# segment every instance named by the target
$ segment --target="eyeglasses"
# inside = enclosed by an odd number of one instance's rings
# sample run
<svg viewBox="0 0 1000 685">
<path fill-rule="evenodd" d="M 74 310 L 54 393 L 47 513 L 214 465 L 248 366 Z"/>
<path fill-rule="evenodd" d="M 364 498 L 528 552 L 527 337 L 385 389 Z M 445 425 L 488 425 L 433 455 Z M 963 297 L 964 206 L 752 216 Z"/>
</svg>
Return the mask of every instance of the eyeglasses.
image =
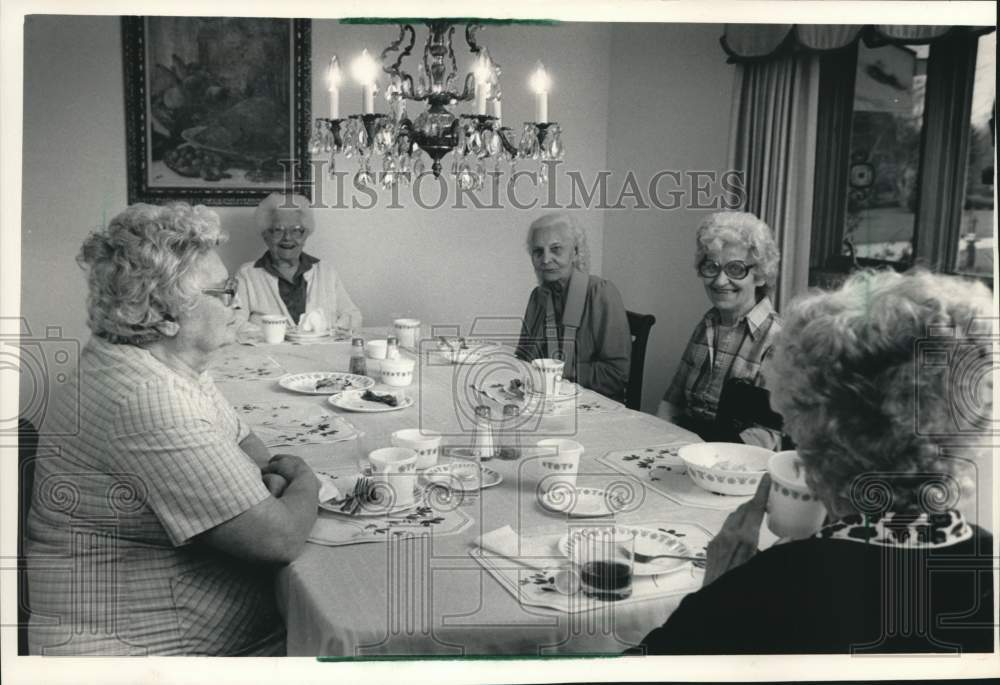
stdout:
<svg viewBox="0 0 1000 685">
<path fill-rule="evenodd" d="M 238 282 L 236 279 L 229 279 L 223 288 L 203 288 L 202 293 L 218 298 L 224 306 L 229 307 L 234 303 L 237 294 Z"/>
<path fill-rule="evenodd" d="M 288 227 L 282 226 L 275 226 L 265 229 L 269 236 L 276 238 L 284 237 L 286 234 L 296 239 L 301 239 L 305 234 L 307 229 L 303 226 L 297 225 Z"/>
<path fill-rule="evenodd" d="M 720 272 L 724 272 L 728 278 L 735 280 L 741 280 L 746 277 L 755 264 L 748 264 L 740 260 L 730 261 L 723 266 L 713 260 L 705 259 L 698 265 L 697 270 L 700 276 L 707 278 L 716 278 Z"/>
</svg>

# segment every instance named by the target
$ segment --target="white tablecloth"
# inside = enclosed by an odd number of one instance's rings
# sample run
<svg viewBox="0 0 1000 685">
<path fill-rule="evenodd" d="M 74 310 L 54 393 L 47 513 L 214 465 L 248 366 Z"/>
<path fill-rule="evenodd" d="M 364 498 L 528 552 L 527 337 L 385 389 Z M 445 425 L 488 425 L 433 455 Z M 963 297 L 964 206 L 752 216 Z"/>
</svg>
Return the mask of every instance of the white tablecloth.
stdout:
<svg viewBox="0 0 1000 685">
<path fill-rule="evenodd" d="M 525 461 L 491 460 L 488 465 L 502 474 L 505 481 L 462 504 L 476 522 L 458 535 L 336 547 L 308 544 L 302 556 L 279 573 L 276 592 L 288 626 L 288 654 L 316 656 L 413 655 L 477 655 L 608 654 L 623 651 L 666 620 L 679 601 L 680 596 L 631 604 L 600 614 L 566 614 L 536 607 L 524 607 L 468 554 L 473 540 L 482 534 L 508 524 L 517 531 L 567 528 L 567 517 L 543 510 L 534 499 L 538 478 Z M 482 380 L 487 368 L 443 365 L 424 354 L 410 389 L 417 404 L 405 410 L 379 414 L 339 413 L 364 433 L 368 449 L 388 445 L 391 432 L 403 428 L 427 427 L 446 433 L 445 444 L 468 444 L 472 400 L 465 388 Z M 608 452 L 679 441 L 698 441 L 696 436 L 648 414 L 624 409 L 612 412 L 567 414 L 545 418 L 536 430 L 521 435 L 525 446 L 545 437 L 569 436 L 586 446 L 577 484 L 598 486 L 630 478 L 595 460 Z M 617 520 L 665 528 L 674 523 L 694 523 L 715 534 L 728 511 L 681 504 L 647 487 L 640 506 Z M 289 372 L 348 371 L 348 343 L 323 345 L 289 345 L 230 348 L 239 355 L 268 355 Z M 219 382 L 220 389 L 234 404 L 280 398 L 308 410 L 325 405 L 326 397 L 293 394 L 284 390 L 272 379 Z M 359 453 L 357 440 L 326 445 L 303 445 L 272 450 L 299 454 L 318 466 L 356 463 Z"/>
</svg>

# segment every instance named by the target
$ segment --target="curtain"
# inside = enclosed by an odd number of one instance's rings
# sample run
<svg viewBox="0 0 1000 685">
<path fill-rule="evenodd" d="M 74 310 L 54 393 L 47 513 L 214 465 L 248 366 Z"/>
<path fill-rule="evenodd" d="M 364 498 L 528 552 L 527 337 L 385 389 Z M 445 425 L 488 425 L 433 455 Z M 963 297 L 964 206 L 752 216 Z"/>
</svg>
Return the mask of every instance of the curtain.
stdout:
<svg viewBox="0 0 1000 685">
<path fill-rule="evenodd" d="M 965 185 L 970 133 L 970 116 L 978 46 L 976 36 L 958 35 L 933 45 L 928 66 L 922 163 L 924 169 L 935 169 L 936 174 L 922 173 L 915 252 L 918 261 L 933 269 L 950 272 L 955 269 L 958 248 L 961 214 L 965 198 Z"/>
<path fill-rule="evenodd" d="M 743 173 L 746 194 L 743 209 L 757 215 L 771 227 L 781 253 L 779 276 L 774 296 L 776 308 L 808 286 L 808 277 L 818 109 L 819 56 L 804 53 L 764 62 L 737 65 L 737 85 L 734 95 L 729 161 L 730 168 Z"/>
<path fill-rule="evenodd" d="M 840 49 L 862 38 L 869 45 L 934 43 L 940 40 L 947 40 L 958 35 L 977 35 L 991 31 L 996 27 L 971 27 L 940 25 L 825 25 L 799 24 L 726 24 L 720 42 L 732 62 L 749 62 L 777 59 L 783 55 L 798 51 L 823 51 Z"/>
</svg>

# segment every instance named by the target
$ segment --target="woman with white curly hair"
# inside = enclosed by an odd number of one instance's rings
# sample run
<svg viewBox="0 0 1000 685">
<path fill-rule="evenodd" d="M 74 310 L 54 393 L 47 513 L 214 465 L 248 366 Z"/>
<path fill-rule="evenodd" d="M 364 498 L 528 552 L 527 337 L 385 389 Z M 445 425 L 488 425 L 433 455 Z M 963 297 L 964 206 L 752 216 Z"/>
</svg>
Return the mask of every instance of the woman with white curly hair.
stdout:
<svg viewBox="0 0 1000 685">
<path fill-rule="evenodd" d="M 553 213 L 541 217 L 531 224 L 527 237 L 527 246 L 539 285 L 531 293 L 525 313 L 518 348 L 518 356 L 523 359 L 558 358 L 564 361 L 564 377 L 619 401 L 623 401 L 630 368 L 631 339 L 626 312 L 620 293 L 611 282 L 588 273 L 590 256 L 586 234 L 571 214 Z"/>
<path fill-rule="evenodd" d="M 792 303 L 766 372 L 773 399 L 798 447 L 806 483 L 827 508 L 827 524 L 811 537 L 785 542 L 757 554 L 759 530 L 771 485 L 765 477 L 754 499 L 735 511 L 708 547 L 705 587 L 684 599 L 666 624 L 643 641 L 650 653 L 767 653 L 992 652 L 996 625 L 993 618 L 992 536 L 962 515 L 975 485 L 973 478 L 991 458 L 992 392 L 996 334 L 992 296 L 983 285 L 932 273 L 863 272 L 850 277 L 838 292 L 809 294 Z"/>
<path fill-rule="evenodd" d="M 205 370 L 214 352 L 236 339 L 236 288 L 215 248 L 225 240 L 216 214 L 200 206 L 135 204 L 86 239 L 77 261 L 88 270 L 90 339 L 83 348 L 73 386 L 63 392 L 46 418 L 35 474 L 26 545 L 30 601 L 29 650 L 31 654 L 120 655 L 272 655 L 284 652 L 284 625 L 276 607 L 273 585 L 277 565 L 291 561 L 301 550 L 316 518 L 317 478 L 300 458 L 280 454 L 273 458 L 219 392 Z"/>
<path fill-rule="evenodd" d="M 753 214 L 744 212 L 722 212 L 710 215 L 699 226 L 696 238 L 695 266 L 712 306 L 696 327 L 682 355 L 677 371 L 660 404 L 656 415 L 690 429 L 708 440 L 720 439 L 716 419 L 723 388 L 730 379 L 744 379 L 756 386 L 763 385 L 762 366 L 782 325 L 770 298 L 777 274 L 779 255 L 769 227 Z M 773 448 L 780 444 L 780 433 L 751 425 L 738 436 L 745 442 Z"/>
<path fill-rule="evenodd" d="M 307 313 L 321 327 L 332 327 L 343 330 L 356 330 L 362 327 L 362 314 L 353 301 L 330 260 L 322 260 L 304 251 L 305 243 L 315 229 L 315 217 L 308 200 L 303 195 L 275 193 L 265 197 L 254 211 L 254 223 L 268 249 L 256 261 L 244 263 L 238 270 L 241 303 L 245 307 L 250 323 L 257 324 L 263 315 L 280 315 L 286 318 L 290 326 L 301 326 Z"/>
</svg>

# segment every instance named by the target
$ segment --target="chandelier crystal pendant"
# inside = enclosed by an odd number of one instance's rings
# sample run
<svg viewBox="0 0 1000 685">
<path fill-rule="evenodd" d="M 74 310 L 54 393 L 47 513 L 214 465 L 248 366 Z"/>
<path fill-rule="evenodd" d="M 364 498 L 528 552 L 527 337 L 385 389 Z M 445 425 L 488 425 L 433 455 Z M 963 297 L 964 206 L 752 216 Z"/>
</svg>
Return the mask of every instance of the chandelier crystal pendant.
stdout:
<svg viewBox="0 0 1000 685">
<path fill-rule="evenodd" d="M 427 39 L 415 78 L 400 66 L 415 46 L 416 33 L 411 24 L 401 24 L 398 38 L 381 52 L 379 62 L 389 80 L 384 92 L 389 114 L 375 114 L 374 109 L 379 64 L 365 51 L 351 63 L 351 74 L 363 89 L 363 113 L 340 118 L 339 98 L 342 76 L 337 58 L 332 57 L 327 74 L 330 107 L 329 118 L 316 118 L 310 144 L 312 155 L 329 154 L 329 174 L 334 175 L 336 155 L 358 160 L 355 182 L 361 186 L 393 187 L 425 172 L 427 156 L 434 176 L 439 178 L 442 168 L 441 159 L 453 152 L 451 171 L 462 190 L 478 190 L 484 186 L 489 164 L 497 174 L 504 166 L 510 172 L 518 160 L 538 160 L 540 181 L 547 182 L 547 161 L 562 160 L 564 153 L 559 124 L 548 120 L 548 94 L 551 81 L 540 62 L 529 83 L 536 96 L 536 121 L 524 123 L 519 141 L 512 129 L 501 125 L 502 93 L 499 82 L 500 66 L 476 40 L 479 23 L 467 23 L 465 31 L 466 44 L 475 57 L 473 69 L 460 80 L 452 41 L 457 21 L 429 19 Z M 447 107 L 475 100 L 476 114 L 453 114 Z M 428 104 L 412 121 L 407 114 L 407 100 Z M 487 101 L 492 104 L 492 114 L 487 116 Z M 388 63 L 394 53 L 396 61 Z"/>
</svg>

